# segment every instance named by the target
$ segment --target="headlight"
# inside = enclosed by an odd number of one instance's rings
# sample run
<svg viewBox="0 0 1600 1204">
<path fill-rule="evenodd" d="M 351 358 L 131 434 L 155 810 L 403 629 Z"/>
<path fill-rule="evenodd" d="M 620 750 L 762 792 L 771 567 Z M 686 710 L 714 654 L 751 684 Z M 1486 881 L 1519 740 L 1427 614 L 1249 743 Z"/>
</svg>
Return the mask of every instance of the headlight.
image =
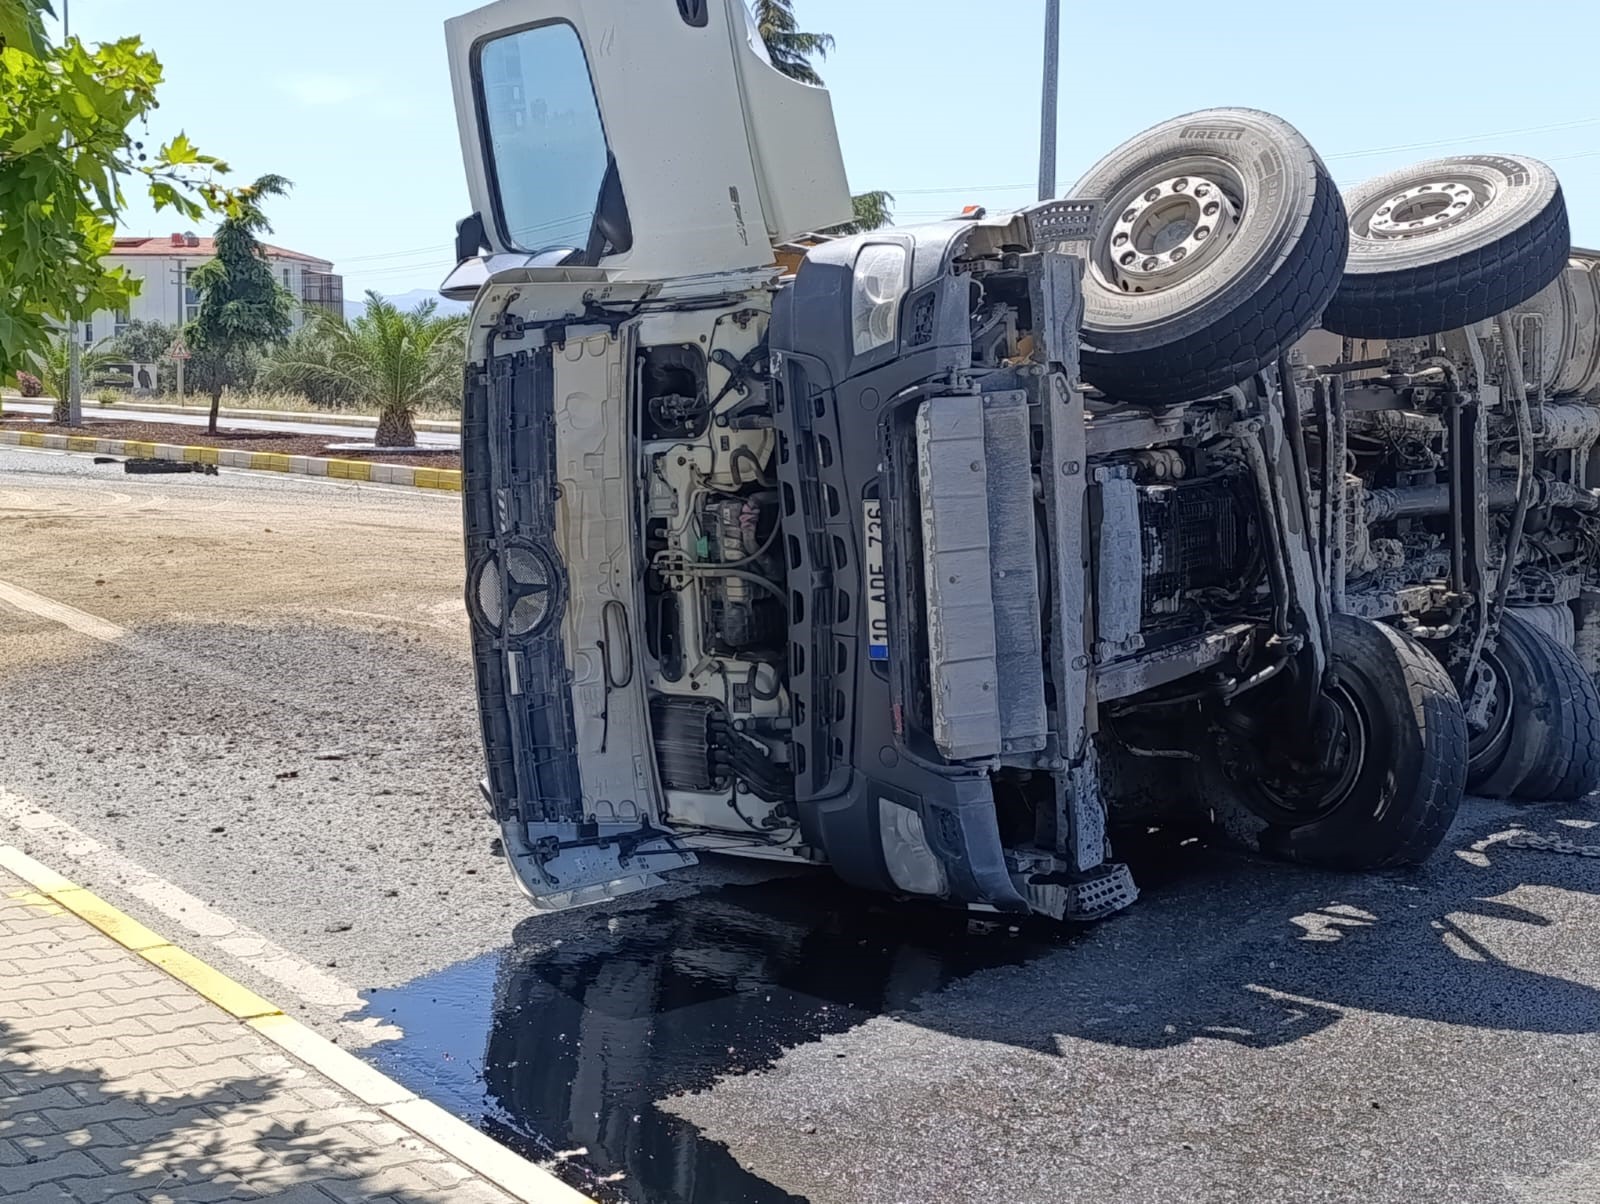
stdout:
<svg viewBox="0 0 1600 1204">
<path fill-rule="evenodd" d="M 948 880 L 943 865 L 927 843 L 919 811 L 879 798 L 880 835 L 887 869 L 897 888 L 910 893 L 945 897 L 948 893 Z"/>
<path fill-rule="evenodd" d="M 852 321 L 855 353 L 859 355 L 895 340 L 900 304 L 908 288 L 907 270 L 908 257 L 906 249 L 899 244 L 866 244 L 858 254 L 854 270 L 852 294 Z"/>
</svg>

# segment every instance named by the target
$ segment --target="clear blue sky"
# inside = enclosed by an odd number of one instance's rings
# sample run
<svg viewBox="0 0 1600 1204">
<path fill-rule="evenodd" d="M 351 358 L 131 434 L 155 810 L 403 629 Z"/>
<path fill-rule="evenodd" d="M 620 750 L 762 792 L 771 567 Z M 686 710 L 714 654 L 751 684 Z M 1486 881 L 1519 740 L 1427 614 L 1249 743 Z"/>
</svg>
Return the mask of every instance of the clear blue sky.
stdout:
<svg viewBox="0 0 1600 1204">
<path fill-rule="evenodd" d="M 1180 112 L 1217 105 L 1245 105 L 1274 111 L 1301 128 L 1345 184 L 1416 160 L 1471 150 L 1524 152 L 1549 160 L 1563 179 L 1579 245 L 1600 244 L 1600 86 L 1587 56 L 1600 34 L 1600 9 L 1567 0 L 1402 5 L 1386 0 L 1317 4 L 1240 0 L 1218 6 L 1175 0 L 1065 2 L 1059 156 L 1061 190 L 1099 155 L 1138 130 Z M 165 63 L 167 80 L 151 134 L 163 137 L 184 128 L 202 148 L 230 160 L 238 180 L 273 170 L 297 182 L 293 198 L 274 205 L 275 242 L 335 260 L 351 297 L 370 287 L 390 294 L 435 287 L 450 266 L 454 221 L 468 211 L 443 48 L 442 21 L 473 6 L 469 0 L 281 0 L 239 9 L 162 0 L 72 0 L 73 31 L 92 41 L 138 32 Z M 1036 166 L 1042 0 L 795 0 L 803 27 L 833 33 L 840 44 L 820 68 L 831 90 L 852 187 L 895 191 L 899 221 L 945 215 L 966 202 L 1011 207 L 1032 200 Z M 124 224 L 130 233 L 169 233 L 175 220 L 137 203 Z"/>
</svg>

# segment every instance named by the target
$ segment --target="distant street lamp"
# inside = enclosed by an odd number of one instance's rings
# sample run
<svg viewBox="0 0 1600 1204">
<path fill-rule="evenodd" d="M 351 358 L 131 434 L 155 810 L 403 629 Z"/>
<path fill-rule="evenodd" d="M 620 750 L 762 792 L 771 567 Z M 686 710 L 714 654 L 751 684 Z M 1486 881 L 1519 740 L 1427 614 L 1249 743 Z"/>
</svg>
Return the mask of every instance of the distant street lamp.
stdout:
<svg viewBox="0 0 1600 1204">
<path fill-rule="evenodd" d="M 1042 201 L 1053 199 L 1056 193 L 1057 120 L 1060 40 L 1060 0 L 1046 0 L 1041 121 L 1041 140 L 1038 199 Z"/>
</svg>

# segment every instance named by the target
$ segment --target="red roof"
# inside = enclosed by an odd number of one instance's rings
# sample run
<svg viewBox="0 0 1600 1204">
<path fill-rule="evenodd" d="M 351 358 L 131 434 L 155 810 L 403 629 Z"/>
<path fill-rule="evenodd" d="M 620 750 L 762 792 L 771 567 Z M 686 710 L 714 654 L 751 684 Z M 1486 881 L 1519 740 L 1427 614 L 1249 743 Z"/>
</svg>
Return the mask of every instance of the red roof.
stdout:
<svg viewBox="0 0 1600 1204">
<path fill-rule="evenodd" d="M 119 236 L 114 239 L 113 256 L 183 257 L 213 258 L 215 254 L 215 239 L 201 236 L 192 240 L 177 241 L 184 236 Z M 331 261 L 269 244 L 262 244 L 269 257 L 292 260 L 331 267 Z"/>
</svg>

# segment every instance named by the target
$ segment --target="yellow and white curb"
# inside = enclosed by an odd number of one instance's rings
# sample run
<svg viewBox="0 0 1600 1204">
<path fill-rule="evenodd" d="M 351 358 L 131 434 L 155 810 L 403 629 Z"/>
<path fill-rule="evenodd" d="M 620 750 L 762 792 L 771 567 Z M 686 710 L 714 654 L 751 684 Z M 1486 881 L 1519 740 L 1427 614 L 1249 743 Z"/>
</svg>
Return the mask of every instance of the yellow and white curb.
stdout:
<svg viewBox="0 0 1600 1204">
<path fill-rule="evenodd" d="M 422 1098 L 286 1014 L 281 1009 L 85 889 L 12 846 L 0 846 L 0 867 L 19 878 L 38 895 L 29 897 L 37 906 L 63 908 L 183 984 L 350 1094 L 526 1204 L 595 1204 L 592 1200 L 437 1105 Z"/>
<path fill-rule="evenodd" d="M 225 407 L 218 409 L 219 417 L 250 419 L 291 423 L 309 423 L 375 429 L 379 418 L 370 414 L 354 414 L 324 411 L 300 411 Z M 99 412 L 111 416 L 117 408 L 140 413 L 150 412 L 193 415 L 209 413 L 209 406 L 185 405 L 146 401 L 138 398 L 128 398 L 114 406 L 98 406 Z M 413 417 L 413 428 L 419 431 L 459 433 L 460 421 Z M 54 399 L 49 397 L 25 398 L 14 390 L 0 390 L 0 404 L 19 402 L 25 407 L 54 405 Z"/>
<path fill-rule="evenodd" d="M 33 431 L 0 429 L 0 445 L 8 445 L 133 458 L 148 458 L 216 465 L 248 470 L 278 472 L 455 492 L 461 491 L 461 472 L 456 469 L 438 469 L 331 458 L 313 457 L 200 446 L 170 445 L 143 441 L 108 439 Z"/>
</svg>

